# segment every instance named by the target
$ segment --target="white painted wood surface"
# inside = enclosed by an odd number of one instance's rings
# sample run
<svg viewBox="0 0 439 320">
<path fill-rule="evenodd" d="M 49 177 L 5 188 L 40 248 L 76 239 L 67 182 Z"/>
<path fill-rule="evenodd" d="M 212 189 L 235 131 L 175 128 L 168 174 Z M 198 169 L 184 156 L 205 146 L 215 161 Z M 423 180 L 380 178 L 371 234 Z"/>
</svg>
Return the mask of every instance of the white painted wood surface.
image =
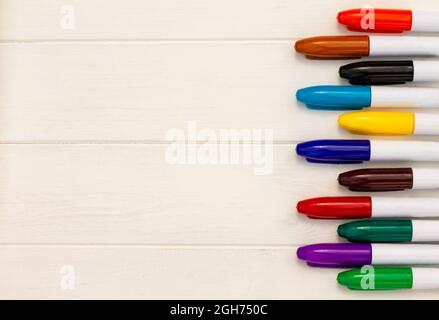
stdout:
<svg viewBox="0 0 439 320">
<path fill-rule="evenodd" d="M 356 167 L 310 165 L 295 156 L 293 144 L 306 139 L 352 137 L 336 128 L 336 113 L 310 111 L 295 102 L 294 91 L 307 85 L 343 83 L 337 76 L 338 66 L 346 61 L 308 61 L 293 53 L 293 40 L 304 35 L 347 33 L 335 23 L 336 11 L 362 5 L 362 1 L 315 0 L 306 2 L 285 0 L 241 0 L 237 1 L 189 0 L 183 3 L 176 0 L 0 0 L 0 258 L 0 298 L 320 298 L 324 299 L 415 298 L 439 298 L 438 292 L 358 293 L 338 288 L 334 280 L 338 270 L 310 269 L 295 259 L 294 250 L 299 245 L 315 242 L 341 241 L 334 235 L 338 222 L 309 220 L 295 213 L 295 204 L 299 199 L 322 195 L 350 194 L 336 184 L 337 173 Z M 274 132 L 273 169 L 270 175 L 255 175 L 254 165 L 172 165 L 165 160 L 170 143 L 164 138 L 174 128 L 186 130 L 190 121 L 195 121 L 199 129 L 270 129 Z M 368 4 L 384 7 L 439 8 L 439 4 L 426 0 L 416 1 L 368 1 Z M 60 27 L 61 11 L 70 5 L 76 12 L 76 30 L 64 30 Z M 62 287 L 64 266 L 74 267 L 76 283 L 73 291 Z M 436 195 L 436 191 L 388 193 L 392 195 Z"/>
<path fill-rule="evenodd" d="M 292 254 L 296 247 L 208 247 L 198 246 L 194 247 L 98 246 L 88 246 L 17 246 L 1 247 L 0 254 L 9 258 L 3 262 L 0 277 L 1 285 L 10 288 L 2 295 L 11 298 L 29 298 L 42 297 L 64 299 L 92 298 L 125 299 L 180 299 L 184 296 L 188 299 L 324 299 L 407 299 L 414 298 L 430 299 L 436 297 L 430 291 L 370 292 L 353 292 L 337 287 L 334 283 L 337 270 L 329 269 L 304 268 Z M 60 270 L 67 270 L 73 267 L 76 271 L 76 285 L 74 290 L 62 290 Z"/>
<path fill-rule="evenodd" d="M 342 2 L 335 0 L 313 0 L 306 2 L 295 0 L 241 0 L 237 1 L 231 0 L 216 1 L 212 0 L 188 0 L 183 2 L 174 0 L 148 1 L 138 0 L 76 0 L 0 0 L 1 39 L 17 41 L 30 40 L 114 40 L 177 39 L 181 40 L 194 39 L 234 39 L 238 40 L 259 39 L 287 39 L 312 35 L 324 32 L 331 33 L 348 32 L 336 24 L 335 16 L 339 9 L 357 7 L 367 4 L 377 7 L 406 8 L 432 10 L 437 6 L 432 0 L 367 0 L 351 0 Z M 59 28 L 60 22 L 59 16 L 61 8 L 71 5 L 76 9 L 78 28 L 72 32 L 67 32 Z"/>
</svg>

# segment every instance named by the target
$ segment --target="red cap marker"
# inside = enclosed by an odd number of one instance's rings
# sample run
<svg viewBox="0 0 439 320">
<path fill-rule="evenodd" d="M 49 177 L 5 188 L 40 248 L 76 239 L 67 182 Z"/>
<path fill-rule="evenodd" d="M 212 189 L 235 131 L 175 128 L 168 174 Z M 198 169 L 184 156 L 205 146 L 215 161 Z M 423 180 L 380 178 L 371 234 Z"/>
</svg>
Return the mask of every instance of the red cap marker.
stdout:
<svg viewBox="0 0 439 320">
<path fill-rule="evenodd" d="M 337 19 L 340 24 L 346 25 L 349 30 L 353 31 L 387 33 L 401 33 L 406 31 L 421 32 L 439 32 L 439 13 L 435 13 L 394 9 L 379 9 L 364 7 L 366 8 L 350 9 L 352 10 L 343 11 L 338 14 Z"/>
<path fill-rule="evenodd" d="M 370 218 L 372 213 L 371 198 L 369 197 L 320 197 L 318 198 L 313 198 L 300 201 L 297 204 L 297 210 L 301 213 L 306 214 L 309 218 L 316 219 L 343 219 L 366 218 Z"/>
<path fill-rule="evenodd" d="M 403 217 L 416 218 L 439 217 L 439 212 L 437 209 L 439 206 L 439 198 L 401 197 L 375 197 L 349 196 L 347 197 L 322 197 L 303 200 L 297 203 L 297 209 L 300 213 L 304 214 L 313 219 L 346 219 L 369 218 L 398 218 Z"/>
</svg>

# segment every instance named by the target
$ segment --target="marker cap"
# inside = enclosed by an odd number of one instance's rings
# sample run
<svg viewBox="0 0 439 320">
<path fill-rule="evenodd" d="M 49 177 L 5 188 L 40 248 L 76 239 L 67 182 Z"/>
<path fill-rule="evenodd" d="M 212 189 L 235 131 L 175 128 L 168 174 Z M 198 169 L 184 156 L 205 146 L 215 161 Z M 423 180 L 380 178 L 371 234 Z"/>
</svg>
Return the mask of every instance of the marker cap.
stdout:
<svg viewBox="0 0 439 320">
<path fill-rule="evenodd" d="M 369 140 L 315 140 L 297 144 L 296 149 L 297 154 L 306 158 L 306 160 L 310 162 L 323 163 L 348 164 L 359 163 L 370 160 L 371 149 Z"/>
<path fill-rule="evenodd" d="M 360 62 L 348 64 L 341 67 L 340 66 L 339 73 L 342 78 L 348 79 L 351 84 L 356 85 L 374 85 L 397 84 L 403 84 L 414 80 L 414 65 L 413 61 L 367 61 L 365 62 Z"/>
<path fill-rule="evenodd" d="M 353 58 L 359 58 L 365 56 L 369 56 L 370 38 L 366 36 L 321 36 L 302 39 L 295 43 L 295 49 L 297 52 L 305 54 L 307 58 L 314 59 L 330 59 Z"/>
<path fill-rule="evenodd" d="M 359 110 L 370 107 L 372 98 L 371 89 L 369 86 L 360 86 L 356 87 L 352 86 L 331 86 L 316 86 L 299 89 L 296 93 L 297 100 L 305 104 L 309 109 L 330 110 Z"/>
<path fill-rule="evenodd" d="M 412 26 L 412 12 L 409 10 L 362 8 L 357 9 L 353 9 L 340 12 L 337 17 L 339 23 L 347 26 L 348 30 L 355 31 L 389 33 L 400 33 L 404 31 L 410 31 Z"/>
<path fill-rule="evenodd" d="M 399 242 L 408 242 L 412 241 L 413 233 L 413 228 L 411 220 L 388 220 L 366 219 L 368 220 L 355 221 L 340 225 L 337 230 L 339 236 L 347 239 L 352 242 L 388 243 Z"/>
<path fill-rule="evenodd" d="M 340 185 L 348 187 L 352 191 L 396 191 L 408 189 L 413 189 L 413 168 L 368 168 L 366 169 L 361 169 L 353 170 L 342 173 L 338 176 L 338 181 Z M 425 181 L 426 179 L 421 180 Z"/>
<path fill-rule="evenodd" d="M 342 272 L 338 274 L 337 281 L 339 284 L 353 290 L 385 290 L 408 289 L 413 288 L 413 281 L 412 268 L 406 267 L 394 268 L 372 267 L 361 269 L 353 269 Z"/>
<path fill-rule="evenodd" d="M 302 260 L 306 261 L 308 265 L 316 267 L 343 267 L 369 265 L 372 261 L 372 248 L 370 244 L 331 243 L 323 243 L 321 244 L 316 244 L 300 247 L 297 251 L 297 257 Z"/>
<path fill-rule="evenodd" d="M 412 135 L 415 131 L 415 114 L 410 112 L 379 112 L 372 111 L 368 112 L 351 112 L 339 116 L 338 122 L 341 127 L 355 134 L 372 135 Z M 423 126 L 428 128 L 430 126 Z"/>
<path fill-rule="evenodd" d="M 310 218 L 317 219 L 345 219 L 366 218 L 370 218 L 372 214 L 372 201 L 371 197 L 319 197 L 317 198 L 312 198 L 300 201 L 297 204 L 297 208 L 298 212 L 306 215 Z"/>
</svg>

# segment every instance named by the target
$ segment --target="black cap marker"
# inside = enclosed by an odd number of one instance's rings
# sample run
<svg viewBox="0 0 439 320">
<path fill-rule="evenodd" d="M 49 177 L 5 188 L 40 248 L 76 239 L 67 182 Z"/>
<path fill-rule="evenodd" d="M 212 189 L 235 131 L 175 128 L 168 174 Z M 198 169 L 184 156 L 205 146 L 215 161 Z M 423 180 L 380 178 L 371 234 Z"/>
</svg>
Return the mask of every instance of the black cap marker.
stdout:
<svg viewBox="0 0 439 320">
<path fill-rule="evenodd" d="M 414 81 L 415 69 L 413 61 L 363 61 L 365 62 L 350 63 L 339 68 L 339 73 L 342 78 L 348 79 L 351 84 L 356 85 L 375 85 L 398 84 L 405 84 L 403 83 Z"/>
</svg>

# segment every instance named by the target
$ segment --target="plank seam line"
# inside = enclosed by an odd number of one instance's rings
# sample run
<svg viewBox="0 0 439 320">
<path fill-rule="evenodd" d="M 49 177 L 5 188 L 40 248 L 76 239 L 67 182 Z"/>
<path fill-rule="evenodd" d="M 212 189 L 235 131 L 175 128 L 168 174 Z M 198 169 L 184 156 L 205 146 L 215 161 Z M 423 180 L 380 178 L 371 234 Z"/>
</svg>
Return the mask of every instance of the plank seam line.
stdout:
<svg viewBox="0 0 439 320">
<path fill-rule="evenodd" d="M 285 43 L 289 43 L 293 41 L 297 41 L 301 37 L 294 37 L 292 38 L 223 38 L 211 39 L 207 38 L 193 39 L 188 38 L 174 39 L 39 39 L 31 40 L 33 39 L 7 40 L 0 40 L 0 45 L 5 45 L 48 44 L 66 44 L 64 45 L 73 44 L 117 44 L 121 43 L 126 44 L 147 44 L 145 43 L 154 44 L 180 44 L 178 43 L 186 44 L 221 43 L 236 43 L 243 44 L 247 43 L 252 44 L 252 43 L 257 44 L 264 43 L 269 44 L 278 43 L 280 44 Z"/>
<path fill-rule="evenodd" d="M 223 250 L 293 250 L 301 245 L 230 245 L 220 244 L 216 245 L 206 244 L 199 244 L 197 245 L 193 244 L 189 245 L 175 244 L 110 244 L 90 244 L 80 243 L 76 244 L 50 243 L 0 243 L 0 247 L 50 247 L 54 248 L 56 247 L 87 248 L 134 248 L 157 249 L 164 249 L 195 250 L 206 250 L 210 249 Z"/>
<path fill-rule="evenodd" d="M 129 141 L 117 140 L 101 141 L 97 140 L 88 141 L 84 140 L 72 141 L 65 140 L 67 141 L 0 141 L 0 145 L 166 145 L 175 144 L 174 142 L 166 141 L 156 141 L 152 140 L 138 141 Z M 252 142 L 243 142 L 239 143 L 233 142 L 223 142 L 219 141 L 214 143 L 207 143 L 210 145 L 232 144 L 247 145 L 260 145 L 264 143 Z M 301 140 L 278 140 L 271 143 L 274 145 L 287 145 L 296 144 L 302 142 Z M 206 143 L 202 141 L 189 141 L 182 143 L 176 143 L 179 144 L 194 144 L 201 145 Z"/>
</svg>

